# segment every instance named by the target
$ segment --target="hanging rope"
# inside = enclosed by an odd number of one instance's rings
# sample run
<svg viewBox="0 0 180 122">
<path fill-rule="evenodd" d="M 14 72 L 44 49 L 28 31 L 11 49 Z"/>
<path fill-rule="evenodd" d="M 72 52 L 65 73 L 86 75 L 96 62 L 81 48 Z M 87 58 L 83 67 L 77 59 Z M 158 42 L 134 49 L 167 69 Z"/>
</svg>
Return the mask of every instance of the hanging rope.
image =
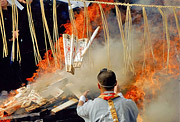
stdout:
<svg viewBox="0 0 180 122">
<path fill-rule="evenodd" d="M 27 9 L 27 14 L 29 23 L 29 27 L 32 40 L 34 53 L 35 61 L 36 66 L 41 60 L 42 60 L 41 55 L 40 55 L 38 46 L 37 41 L 35 30 L 32 16 L 31 7 L 30 0 L 25 1 L 28 3 L 26 3 Z"/>
<path fill-rule="evenodd" d="M 130 8 L 131 7 L 127 6 L 126 12 L 125 25 L 124 30 L 125 34 L 124 32 L 125 36 L 125 48 L 124 46 L 125 50 L 125 56 L 124 54 L 125 58 L 124 56 L 125 61 L 124 59 L 125 63 L 125 72 L 127 73 L 129 64 L 128 57 L 128 42 L 129 40 L 128 39 L 129 35 L 128 37 L 129 32 L 128 34 L 129 30 L 129 25 L 130 27 L 129 18 L 130 20 L 129 14 Z"/>
<path fill-rule="evenodd" d="M 167 17 L 164 13 L 159 7 L 158 9 L 159 11 L 162 16 L 162 18 L 165 18 L 163 19 L 164 21 L 166 33 L 167 47 L 167 68 L 168 70 L 169 63 L 169 59 L 170 45 L 170 38 L 168 28 L 168 21 Z"/>
<path fill-rule="evenodd" d="M 153 63 L 155 58 L 154 55 L 153 48 L 151 38 L 150 40 L 150 35 L 148 21 L 146 12 L 145 7 L 141 8 L 143 9 L 143 13 L 144 23 L 144 38 L 145 42 L 147 39 L 148 44 L 148 48 L 149 46 L 152 54 L 153 60 Z"/>
<path fill-rule="evenodd" d="M 177 15 L 176 13 L 176 9 L 174 7 L 173 10 L 175 19 L 178 32 L 179 36 L 180 39 L 180 28 Z"/>
<path fill-rule="evenodd" d="M 57 57 L 55 53 L 54 44 L 52 41 L 52 40 L 48 26 L 47 21 L 45 16 L 44 5 L 43 0 L 40 0 L 41 11 L 42 15 L 43 27 L 48 37 L 49 42 L 53 57 L 54 57 L 55 63 L 55 68 L 57 65 Z M 46 36 L 45 34 L 44 36 Z"/>
<path fill-rule="evenodd" d="M 89 38 L 89 20 L 88 9 L 85 2 L 84 3 L 84 19 L 83 32 L 83 37 L 81 38 L 84 38 L 85 36 L 85 30 L 86 28 L 86 38 Z"/>
<path fill-rule="evenodd" d="M 3 11 L 2 13 L 1 1 L 0 3 L 0 14 L 1 14 L 0 18 L 0 22 L 1 32 L 3 43 L 3 59 L 5 56 L 6 58 L 8 54 L 8 50 L 7 43 L 6 36 L 4 24 Z"/>
<path fill-rule="evenodd" d="M 12 3 L 13 3 L 12 6 L 12 29 L 13 37 L 12 48 L 12 52 L 11 56 L 12 54 L 11 61 L 14 61 L 15 57 L 15 41 L 17 45 L 16 44 L 17 48 L 17 53 L 16 51 L 17 57 L 17 62 L 19 60 L 21 62 L 20 48 L 19 47 L 18 33 L 19 29 L 18 31 L 18 10 L 16 4 L 15 6 L 15 1 L 13 0 Z M 16 39 L 15 37 L 16 35 Z"/>
<path fill-rule="evenodd" d="M 127 34 L 127 58 L 128 64 L 126 65 L 130 66 L 130 71 L 134 73 L 134 67 L 132 59 L 133 54 L 132 56 L 132 50 L 133 46 L 132 43 L 133 41 L 131 37 L 132 24 L 132 20 L 130 7 L 127 7 L 128 11 L 127 9 L 128 14 L 127 12 L 128 15 L 127 16 L 128 19 L 127 20 L 128 25 L 127 26 L 127 31 L 128 29 Z"/>
<path fill-rule="evenodd" d="M 134 71 L 134 67 L 132 57 L 133 56 L 132 51 L 133 46 L 132 43 L 133 40 L 131 38 L 132 22 L 130 7 L 127 7 L 126 13 L 125 26 L 123 30 L 123 27 L 121 15 L 121 13 L 117 5 L 115 5 L 116 12 L 118 24 L 119 26 L 121 37 L 123 45 L 124 53 L 124 61 L 125 67 L 124 72 L 127 73 L 130 67 L 130 72 L 131 70 L 134 74 L 135 73 Z"/>
<path fill-rule="evenodd" d="M 105 42 L 107 46 L 107 52 L 108 58 L 107 56 L 108 60 L 107 58 L 108 63 L 108 67 L 109 69 L 111 64 L 110 59 L 110 50 L 109 37 L 109 33 L 108 24 L 106 18 L 106 16 L 102 7 L 100 3 L 99 5 L 101 14 L 102 20 L 103 25 L 104 35 Z"/>
<path fill-rule="evenodd" d="M 142 7 L 156 8 L 180 8 L 180 6 L 169 6 L 155 5 L 150 5 L 136 4 L 123 3 L 119 2 L 109 2 L 95 1 L 84 1 L 90 3 L 102 4 L 115 5 L 128 6 L 133 7 L 131 6 Z M 83 0 L 72 0 L 75 1 L 79 1 L 83 2 Z"/>
<path fill-rule="evenodd" d="M 121 16 L 121 12 L 118 7 L 119 6 L 115 5 L 117 20 L 120 31 L 122 41 L 124 52 L 124 59 L 125 69 L 124 73 L 125 72 L 127 71 L 126 66 L 127 66 L 126 63 L 127 63 L 126 60 L 126 42 L 123 28 L 122 20 Z"/>
<path fill-rule="evenodd" d="M 73 9 L 71 5 L 70 0 L 68 0 L 68 6 L 70 19 L 72 30 L 72 34 L 76 35 L 78 38 L 78 32 L 76 27 L 76 23 L 75 22 Z"/>
<path fill-rule="evenodd" d="M 53 41 L 55 45 L 56 43 L 56 46 L 55 50 L 57 58 L 59 58 L 58 61 L 59 62 L 61 62 L 61 54 L 59 42 L 59 35 L 58 30 L 57 17 L 56 2 L 56 0 L 53 0 Z M 59 65 L 61 64 L 59 63 L 58 63 Z"/>
</svg>

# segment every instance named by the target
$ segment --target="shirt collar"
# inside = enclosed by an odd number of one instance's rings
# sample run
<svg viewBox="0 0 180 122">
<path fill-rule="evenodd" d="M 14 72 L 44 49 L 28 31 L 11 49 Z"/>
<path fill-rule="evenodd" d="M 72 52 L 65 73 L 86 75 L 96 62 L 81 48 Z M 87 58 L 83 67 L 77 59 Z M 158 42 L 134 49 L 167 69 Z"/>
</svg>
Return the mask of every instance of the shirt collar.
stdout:
<svg viewBox="0 0 180 122">
<path fill-rule="evenodd" d="M 106 91 L 103 93 L 114 93 L 114 91 Z"/>
</svg>

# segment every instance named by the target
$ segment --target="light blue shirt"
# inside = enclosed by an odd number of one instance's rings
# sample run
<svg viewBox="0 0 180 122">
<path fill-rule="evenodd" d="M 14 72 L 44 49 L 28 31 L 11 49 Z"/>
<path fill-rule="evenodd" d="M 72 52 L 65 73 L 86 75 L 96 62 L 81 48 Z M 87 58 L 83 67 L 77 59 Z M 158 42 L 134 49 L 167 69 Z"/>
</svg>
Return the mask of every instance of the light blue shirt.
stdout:
<svg viewBox="0 0 180 122">
<path fill-rule="evenodd" d="M 78 106 L 77 109 L 77 114 L 85 120 L 85 122 L 96 122 L 98 119 L 98 122 L 113 122 L 113 121 L 109 107 L 108 103 L 107 101 L 100 98 L 96 98 L 93 100 L 88 100 L 85 104 L 84 102 L 83 106 Z M 117 114 L 119 122 L 136 122 L 136 119 L 138 114 L 138 110 L 136 105 L 133 101 L 129 99 L 125 99 L 122 95 L 123 94 L 118 94 L 120 97 L 113 99 L 114 104 Z M 111 93 L 113 93 L 112 90 Z"/>
</svg>

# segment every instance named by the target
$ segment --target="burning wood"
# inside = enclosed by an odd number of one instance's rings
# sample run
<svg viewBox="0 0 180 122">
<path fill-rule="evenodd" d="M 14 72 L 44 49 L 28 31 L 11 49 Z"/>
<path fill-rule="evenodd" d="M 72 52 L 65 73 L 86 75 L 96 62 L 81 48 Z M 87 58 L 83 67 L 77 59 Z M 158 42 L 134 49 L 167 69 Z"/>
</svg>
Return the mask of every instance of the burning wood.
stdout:
<svg viewBox="0 0 180 122">
<path fill-rule="evenodd" d="M 53 102 L 65 92 L 59 88 L 61 87 L 62 89 L 67 83 L 67 79 L 65 78 L 61 78 L 60 82 L 58 77 L 56 82 L 52 80 L 53 82 L 45 84 L 45 86 L 42 86 L 39 90 L 39 87 L 34 87 L 38 85 L 39 84 L 34 83 L 30 85 L 25 86 L 18 89 L 17 88 L 17 93 L 8 103 L 4 104 L 3 108 L 0 108 L 0 116 L 3 117 L 5 112 L 9 115 L 13 114 L 15 112 L 19 109 L 23 109 L 27 112 L 30 112 L 42 106 L 48 104 L 46 103 L 51 103 Z M 57 74 L 60 76 L 61 76 L 62 73 Z"/>
<path fill-rule="evenodd" d="M 76 99 L 72 99 L 70 100 L 55 108 L 51 110 L 53 113 L 57 113 L 57 112 L 62 110 L 72 105 L 73 105 L 79 101 Z"/>
<path fill-rule="evenodd" d="M 9 116 L 1 118 L 0 119 L 1 120 L 10 120 L 19 118 L 28 117 L 40 116 L 40 113 L 30 113 L 32 114 L 27 114 L 17 115 Z"/>
</svg>

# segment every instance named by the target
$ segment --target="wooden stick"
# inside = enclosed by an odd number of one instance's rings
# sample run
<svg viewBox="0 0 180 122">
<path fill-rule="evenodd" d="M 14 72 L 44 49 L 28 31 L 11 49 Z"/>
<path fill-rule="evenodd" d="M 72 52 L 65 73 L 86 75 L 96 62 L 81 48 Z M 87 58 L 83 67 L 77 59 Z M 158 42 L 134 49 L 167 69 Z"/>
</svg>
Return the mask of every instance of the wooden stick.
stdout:
<svg viewBox="0 0 180 122">
<path fill-rule="evenodd" d="M 72 99 L 66 102 L 51 110 L 53 113 L 56 113 L 64 109 L 77 103 L 79 101 L 76 99 Z"/>
</svg>

